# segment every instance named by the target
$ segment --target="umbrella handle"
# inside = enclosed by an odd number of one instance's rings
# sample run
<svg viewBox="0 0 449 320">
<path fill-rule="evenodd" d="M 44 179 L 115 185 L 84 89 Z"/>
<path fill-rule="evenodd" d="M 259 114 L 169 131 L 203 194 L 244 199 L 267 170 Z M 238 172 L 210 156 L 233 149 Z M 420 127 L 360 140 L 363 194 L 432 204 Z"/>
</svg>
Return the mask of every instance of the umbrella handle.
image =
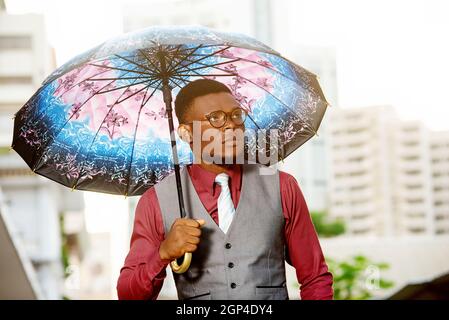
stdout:
<svg viewBox="0 0 449 320">
<path fill-rule="evenodd" d="M 183 261 L 181 265 L 178 265 L 177 261 L 176 259 L 172 261 L 171 261 L 170 265 L 173 271 L 174 272 L 180 274 L 181 274 L 187 271 L 190 265 L 192 257 L 192 253 L 188 252 L 187 251 L 184 255 Z"/>
</svg>

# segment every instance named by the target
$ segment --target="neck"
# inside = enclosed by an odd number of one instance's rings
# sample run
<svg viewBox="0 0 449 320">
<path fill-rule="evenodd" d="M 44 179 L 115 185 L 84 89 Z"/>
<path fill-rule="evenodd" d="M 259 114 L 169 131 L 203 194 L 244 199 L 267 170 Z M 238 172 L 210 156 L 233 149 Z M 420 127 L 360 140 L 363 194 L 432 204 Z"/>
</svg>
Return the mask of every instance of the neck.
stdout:
<svg viewBox="0 0 449 320">
<path fill-rule="evenodd" d="M 230 168 L 240 164 L 217 164 L 213 163 L 209 164 L 201 162 L 198 165 L 205 170 L 218 174 L 222 173 L 226 173 Z"/>
</svg>

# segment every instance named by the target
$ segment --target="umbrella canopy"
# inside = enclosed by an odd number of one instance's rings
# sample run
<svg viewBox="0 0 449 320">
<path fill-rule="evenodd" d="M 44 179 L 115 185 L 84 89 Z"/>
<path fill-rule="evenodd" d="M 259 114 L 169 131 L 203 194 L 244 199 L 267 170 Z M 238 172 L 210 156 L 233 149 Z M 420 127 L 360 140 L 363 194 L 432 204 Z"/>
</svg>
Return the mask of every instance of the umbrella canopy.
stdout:
<svg viewBox="0 0 449 320">
<path fill-rule="evenodd" d="M 130 196 L 139 195 L 174 171 L 176 160 L 173 155 L 170 133 L 174 135 L 180 167 L 194 161 L 189 145 L 180 140 L 169 126 L 166 95 L 162 92 L 168 88 L 174 96 L 185 84 L 200 78 L 214 79 L 227 85 L 242 107 L 248 111 L 250 121 L 246 121 L 245 128 L 278 130 L 282 157 L 286 157 L 315 134 L 321 122 L 328 104 L 321 90 L 315 75 L 285 58 L 261 42 L 241 34 L 225 33 L 199 26 L 179 26 L 175 27 L 153 27 L 114 38 L 72 59 L 51 74 L 37 91 L 15 115 L 13 147 L 34 172 L 72 188 Z M 248 153 L 257 152 L 249 147 Z M 178 120 L 174 117 L 175 127 Z"/>
</svg>

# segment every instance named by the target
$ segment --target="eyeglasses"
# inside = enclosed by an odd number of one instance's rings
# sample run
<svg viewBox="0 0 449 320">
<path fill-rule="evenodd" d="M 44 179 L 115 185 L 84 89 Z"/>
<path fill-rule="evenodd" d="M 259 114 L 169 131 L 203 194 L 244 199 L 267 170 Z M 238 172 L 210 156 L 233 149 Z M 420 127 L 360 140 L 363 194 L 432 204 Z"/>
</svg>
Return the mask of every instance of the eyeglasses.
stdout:
<svg viewBox="0 0 449 320">
<path fill-rule="evenodd" d="M 225 112 L 221 110 L 217 110 L 205 115 L 205 117 L 214 128 L 220 128 L 224 126 L 227 122 L 228 118 L 228 113 Z M 241 108 L 234 108 L 230 113 L 230 119 L 237 125 L 241 125 L 245 122 L 247 115 L 247 111 Z M 206 121 L 204 120 L 199 120 L 202 121 Z M 192 123 L 194 122 L 189 122 Z"/>
</svg>

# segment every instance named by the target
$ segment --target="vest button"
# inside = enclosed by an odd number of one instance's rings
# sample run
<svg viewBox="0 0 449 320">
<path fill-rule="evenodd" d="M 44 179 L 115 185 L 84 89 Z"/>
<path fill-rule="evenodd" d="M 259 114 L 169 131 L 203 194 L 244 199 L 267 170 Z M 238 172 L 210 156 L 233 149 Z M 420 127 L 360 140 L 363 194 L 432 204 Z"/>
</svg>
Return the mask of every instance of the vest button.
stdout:
<svg viewBox="0 0 449 320">
<path fill-rule="evenodd" d="M 234 263 L 233 262 L 229 262 L 228 265 L 229 268 L 233 268 L 234 267 Z"/>
<path fill-rule="evenodd" d="M 225 248 L 227 249 L 229 249 L 233 246 L 229 243 L 226 243 Z"/>
<path fill-rule="evenodd" d="M 231 285 L 231 288 L 235 289 L 233 288 L 236 288 L 236 284 L 235 283 L 231 283 L 230 287 Z"/>
</svg>

